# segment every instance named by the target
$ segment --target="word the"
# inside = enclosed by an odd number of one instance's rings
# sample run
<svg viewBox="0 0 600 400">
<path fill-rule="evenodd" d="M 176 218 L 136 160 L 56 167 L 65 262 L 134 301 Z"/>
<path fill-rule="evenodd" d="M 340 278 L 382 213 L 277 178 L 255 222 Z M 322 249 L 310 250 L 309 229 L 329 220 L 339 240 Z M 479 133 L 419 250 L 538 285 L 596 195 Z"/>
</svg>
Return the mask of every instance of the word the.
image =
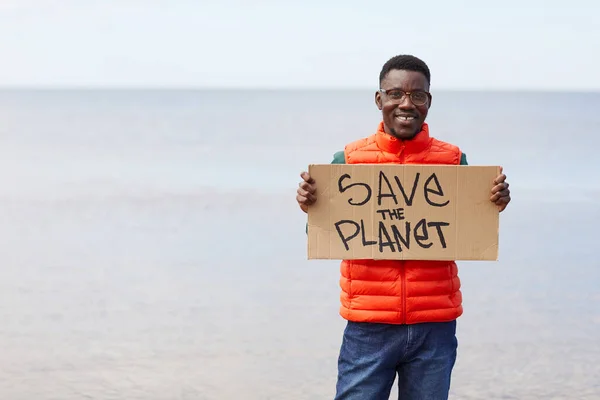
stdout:
<svg viewBox="0 0 600 400">
<path fill-rule="evenodd" d="M 403 220 L 405 219 L 404 212 L 404 208 L 399 208 L 395 209 L 385 209 L 377 210 L 376 212 L 382 216 L 382 220 L 386 220 L 386 215 L 388 216 L 390 220 Z"/>
</svg>

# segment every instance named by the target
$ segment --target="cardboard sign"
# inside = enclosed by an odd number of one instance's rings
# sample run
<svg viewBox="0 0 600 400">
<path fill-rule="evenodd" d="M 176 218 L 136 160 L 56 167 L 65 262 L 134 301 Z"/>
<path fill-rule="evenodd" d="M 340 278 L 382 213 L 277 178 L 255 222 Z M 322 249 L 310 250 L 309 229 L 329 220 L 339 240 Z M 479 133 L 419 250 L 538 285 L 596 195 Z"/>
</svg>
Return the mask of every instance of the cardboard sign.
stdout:
<svg viewBox="0 0 600 400">
<path fill-rule="evenodd" d="M 329 164 L 309 166 L 309 173 L 316 183 L 318 201 L 308 209 L 308 259 L 379 259 L 418 260 L 498 260 L 499 213 L 495 204 L 490 201 L 493 180 L 501 173 L 499 167 L 493 166 L 416 165 L 383 164 Z"/>
</svg>

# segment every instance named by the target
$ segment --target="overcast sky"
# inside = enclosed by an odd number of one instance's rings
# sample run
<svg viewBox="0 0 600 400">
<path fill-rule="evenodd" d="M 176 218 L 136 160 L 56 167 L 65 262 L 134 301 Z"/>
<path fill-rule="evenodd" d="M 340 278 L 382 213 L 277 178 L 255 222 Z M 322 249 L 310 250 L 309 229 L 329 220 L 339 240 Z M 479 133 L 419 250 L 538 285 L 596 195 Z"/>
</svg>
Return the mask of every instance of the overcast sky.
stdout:
<svg viewBox="0 0 600 400">
<path fill-rule="evenodd" d="M 435 0 L 425 1 L 258 0 L 254 1 L 146 0 L 0 0 L 0 86 L 145 86 L 242 87 L 315 87 L 374 88 L 381 65 L 391 56 L 407 52 L 423 58 L 432 69 L 432 86 L 437 89 L 501 89 L 600 90 L 600 2 L 584 1 L 505 0 L 500 2 Z"/>
</svg>

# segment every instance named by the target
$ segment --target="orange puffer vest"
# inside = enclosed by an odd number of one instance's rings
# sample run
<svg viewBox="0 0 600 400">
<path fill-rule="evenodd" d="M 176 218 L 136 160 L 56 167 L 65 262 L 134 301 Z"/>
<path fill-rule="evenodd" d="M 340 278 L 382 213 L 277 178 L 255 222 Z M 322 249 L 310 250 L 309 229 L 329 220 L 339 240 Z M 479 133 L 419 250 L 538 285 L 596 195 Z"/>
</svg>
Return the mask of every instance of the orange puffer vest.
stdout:
<svg viewBox="0 0 600 400">
<path fill-rule="evenodd" d="M 345 319 L 358 322 L 374 322 L 396 324 L 408 324 L 451 321 L 462 315 L 462 297 L 457 267 L 454 261 L 343 260 L 341 264 L 341 303 L 340 314 Z M 351 164 L 371 163 L 428 164 L 460 164 L 461 152 L 458 147 L 438 140 L 429 136 L 428 125 L 424 123 L 421 131 L 410 141 L 401 141 L 384 132 L 383 122 L 380 122 L 377 133 L 349 144 L 344 149 L 346 163 Z"/>
</svg>

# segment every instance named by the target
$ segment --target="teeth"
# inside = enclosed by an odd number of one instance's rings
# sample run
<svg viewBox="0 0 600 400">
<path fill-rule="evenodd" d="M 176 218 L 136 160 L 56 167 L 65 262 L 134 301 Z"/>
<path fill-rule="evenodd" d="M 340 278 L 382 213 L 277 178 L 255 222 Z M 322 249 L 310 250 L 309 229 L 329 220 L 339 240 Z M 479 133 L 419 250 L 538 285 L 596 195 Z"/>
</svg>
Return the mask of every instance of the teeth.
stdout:
<svg viewBox="0 0 600 400">
<path fill-rule="evenodd" d="M 400 117 L 396 117 L 402 120 L 409 121 L 409 120 L 413 120 L 415 118 L 413 117 L 408 117 L 398 116 Z"/>
</svg>

